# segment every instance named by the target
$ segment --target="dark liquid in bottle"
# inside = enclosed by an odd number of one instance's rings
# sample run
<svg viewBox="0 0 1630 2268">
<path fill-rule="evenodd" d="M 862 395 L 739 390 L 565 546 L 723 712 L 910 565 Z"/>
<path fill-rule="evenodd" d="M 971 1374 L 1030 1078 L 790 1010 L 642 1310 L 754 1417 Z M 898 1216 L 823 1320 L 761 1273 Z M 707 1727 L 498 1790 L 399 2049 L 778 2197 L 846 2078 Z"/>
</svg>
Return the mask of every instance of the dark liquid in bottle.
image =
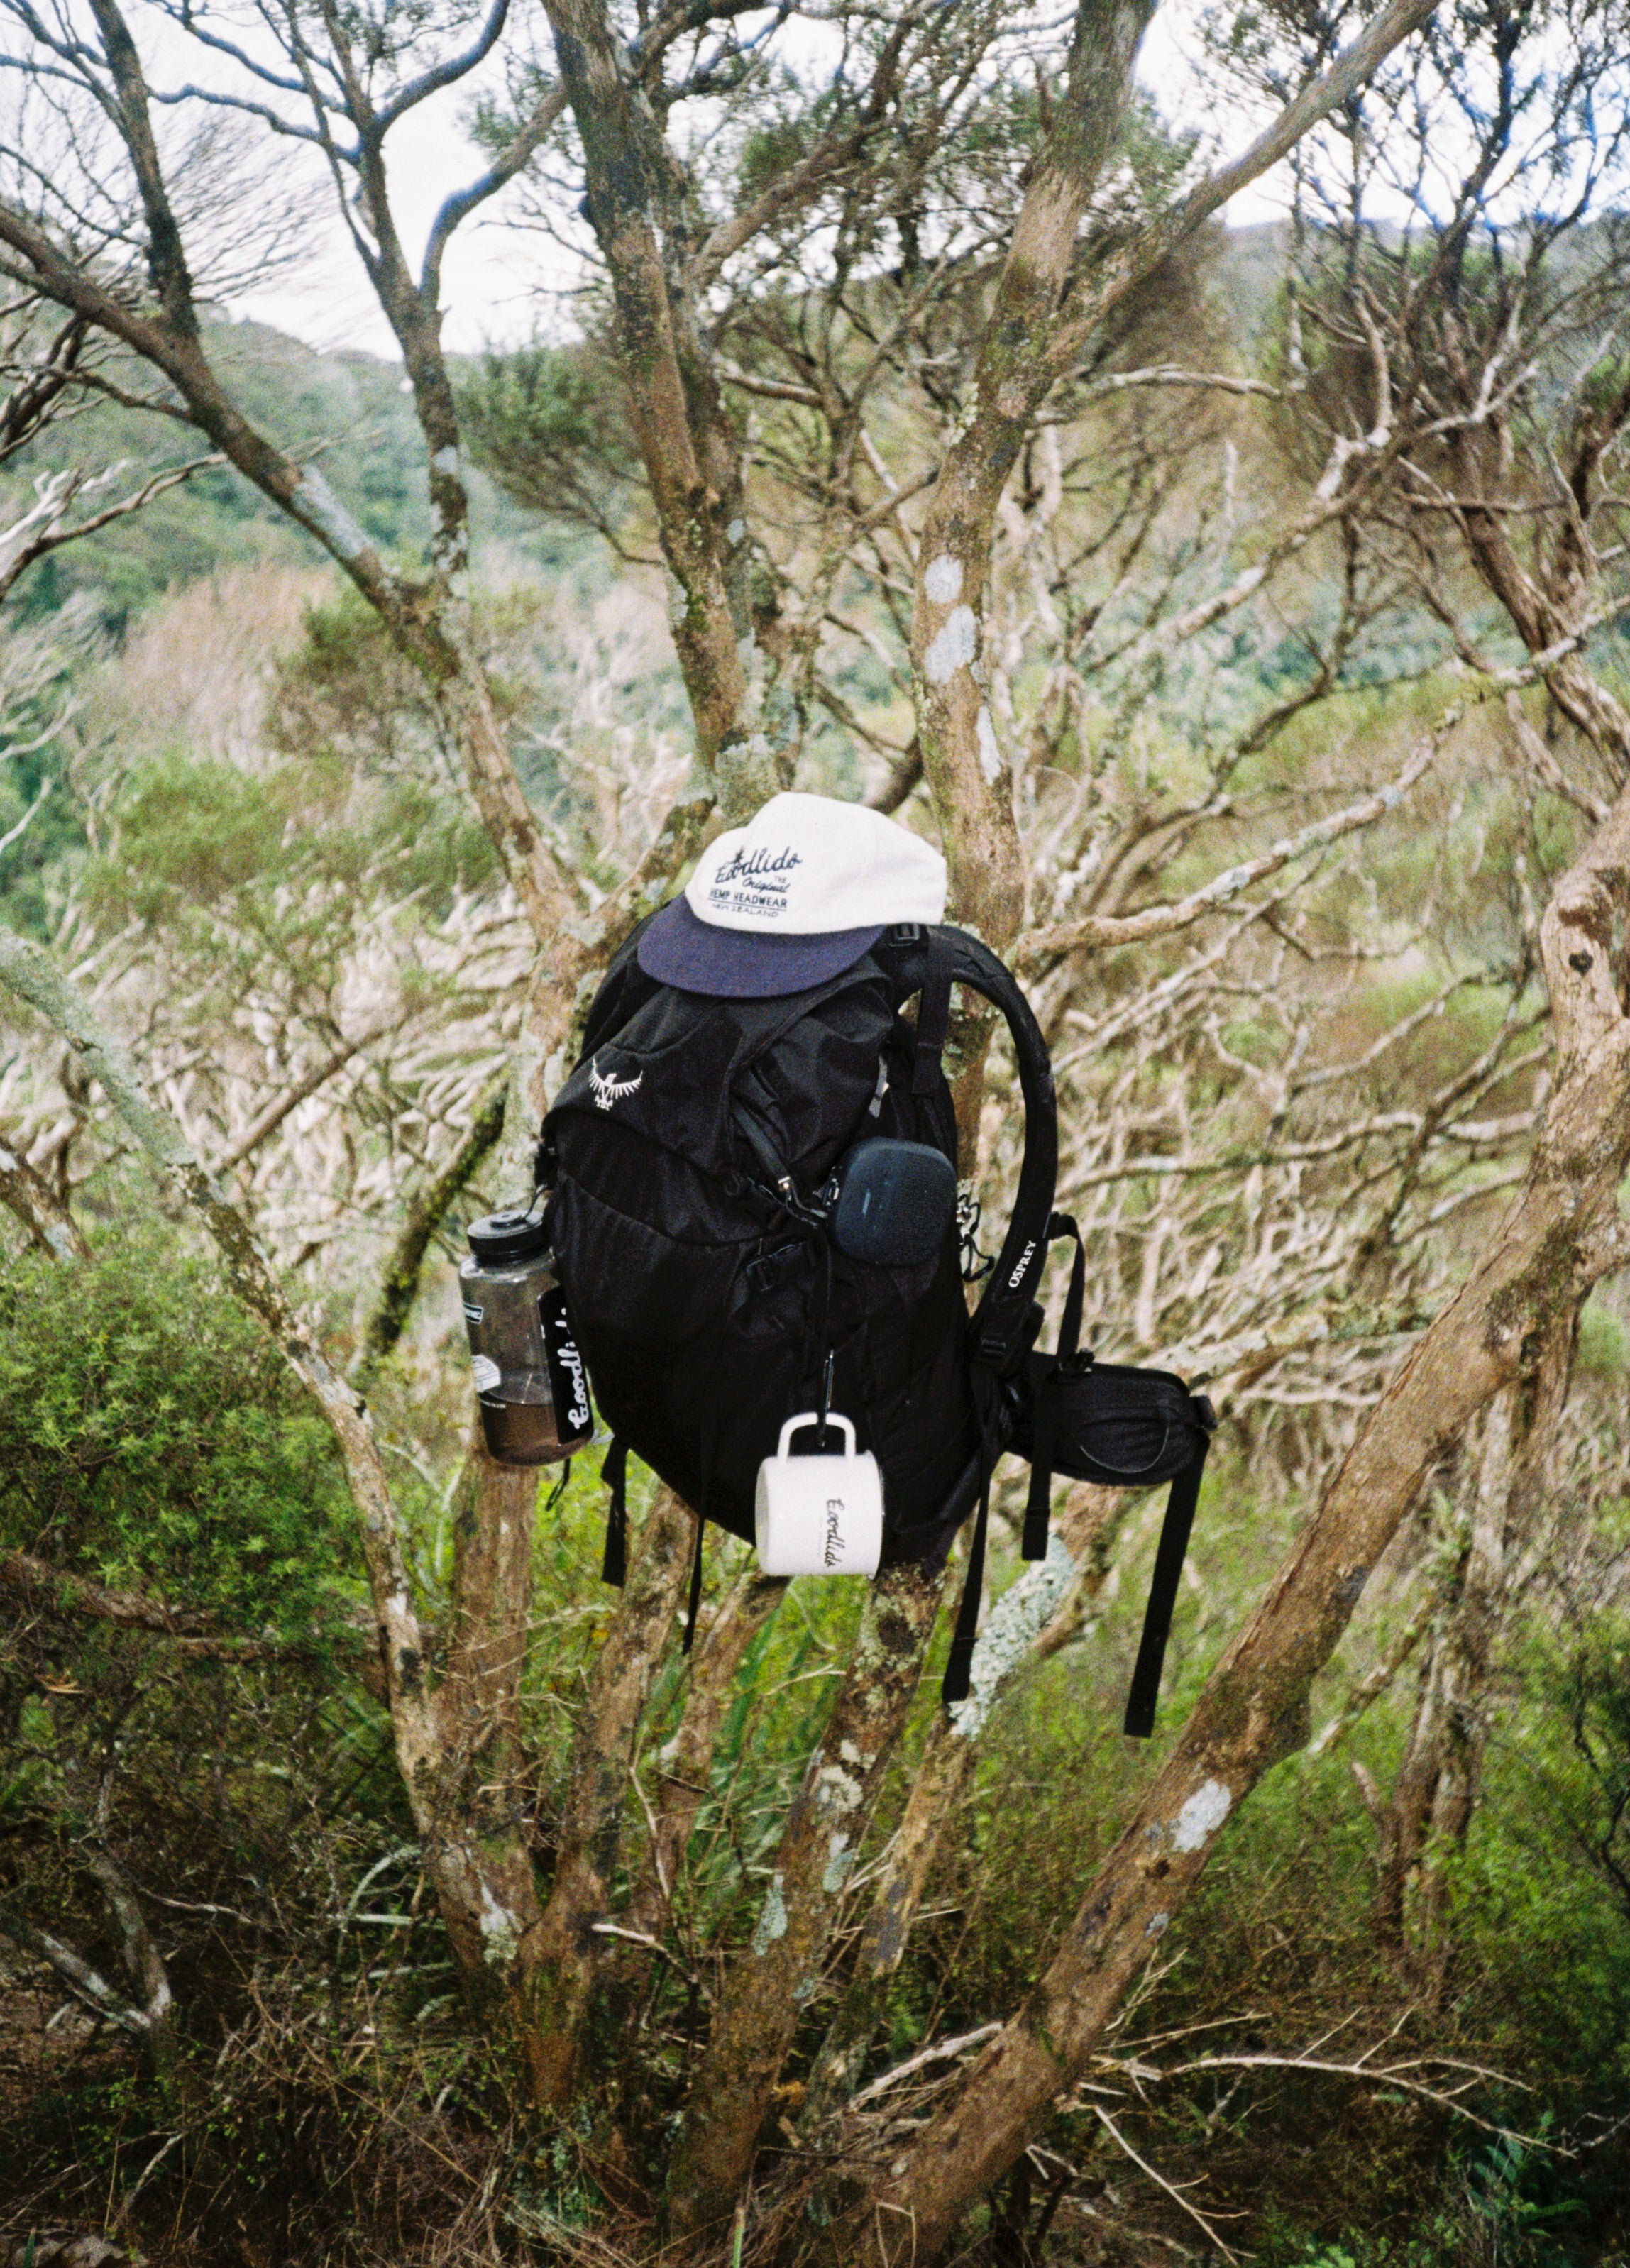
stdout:
<svg viewBox="0 0 1630 2268">
<path fill-rule="evenodd" d="M 503 1403 L 477 1397 L 488 1453 L 498 1461 L 513 1464 L 542 1464 L 558 1461 L 570 1451 L 560 1440 L 553 1409 L 547 1404 Z"/>
</svg>

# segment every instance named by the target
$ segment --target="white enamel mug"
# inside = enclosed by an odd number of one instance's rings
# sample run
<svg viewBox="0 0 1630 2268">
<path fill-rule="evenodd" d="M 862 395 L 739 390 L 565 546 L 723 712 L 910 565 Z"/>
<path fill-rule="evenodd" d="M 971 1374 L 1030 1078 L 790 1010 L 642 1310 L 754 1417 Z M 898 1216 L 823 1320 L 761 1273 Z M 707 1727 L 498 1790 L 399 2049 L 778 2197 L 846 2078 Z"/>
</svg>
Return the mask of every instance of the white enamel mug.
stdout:
<svg viewBox="0 0 1630 2268">
<path fill-rule="evenodd" d="M 792 1439 L 800 1430 L 821 1425 L 819 1412 L 807 1412 L 791 1418 L 782 1428 L 777 1454 L 760 1463 L 756 1496 L 756 1541 L 762 1572 L 777 1576 L 822 1573 L 874 1574 L 881 1560 L 883 1507 L 881 1473 L 873 1454 L 855 1454 L 855 1427 L 849 1418 L 832 1413 L 827 1422 L 843 1432 L 847 1444 L 844 1454 L 790 1454 Z"/>
</svg>

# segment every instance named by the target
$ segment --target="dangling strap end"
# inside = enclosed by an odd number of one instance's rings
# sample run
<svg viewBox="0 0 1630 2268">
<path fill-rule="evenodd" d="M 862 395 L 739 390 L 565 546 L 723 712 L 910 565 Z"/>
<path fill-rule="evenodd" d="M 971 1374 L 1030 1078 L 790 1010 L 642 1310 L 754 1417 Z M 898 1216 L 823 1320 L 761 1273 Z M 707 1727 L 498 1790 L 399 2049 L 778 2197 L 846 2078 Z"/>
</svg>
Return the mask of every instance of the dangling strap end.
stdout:
<svg viewBox="0 0 1630 2268">
<path fill-rule="evenodd" d="M 1123 1727 L 1127 1736 L 1142 1739 L 1153 1734 L 1162 1671 L 1182 1572 L 1202 1481 L 1209 1438 L 1204 1434 L 1191 1466 L 1174 1477 L 1168 1500 Z"/>
<path fill-rule="evenodd" d="M 625 1584 L 627 1569 L 626 1446 L 615 1438 L 605 1453 L 601 1476 L 610 1491 L 601 1572 L 602 1581 L 620 1588 Z"/>
<path fill-rule="evenodd" d="M 704 1516 L 698 1512 L 696 1521 L 696 1536 L 686 1623 L 682 1642 L 682 1652 L 688 1656 L 693 1649 L 698 1620 L 704 1568 L 704 1540 L 705 1523 Z"/>
<path fill-rule="evenodd" d="M 941 1700 L 948 1707 L 968 1698 L 971 1690 L 970 1677 L 973 1642 L 970 1638 L 965 1644 L 960 1636 L 953 1641 L 941 1687 Z"/>
<path fill-rule="evenodd" d="M 991 1463 L 982 1449 L 978 1508 L 970 1541 L 966 1574 L 954 1634 L 941 1689 L 941 1702 L 948 1706 L 968 1698 L 971 1689 L 971 1665 L 977 1635 L 978 1619 L 983 1587 L 989 1506 Z"/>
<path fill-rule="evenodd" d="M 1046 1373 L 1038 1392 L 1031 1458 L 1031 1469 L 1022 1538 L 1022 1557 L 1027 1561 L 1044 1561 L 1048 1550 L 1051 1487 L 1058 1425 L 1058 1377 L 1056 1365 Z"/>
<path fill-rule="evenodd" d="M 1050 1527 L 1051 1469 L 1050 1462 L 1040 1457 L 1032 1466 L 1022 1537 L 1022 1557 L 1027 1561 L 1044 1561 L 1047 1556 Z"/>
</svg>

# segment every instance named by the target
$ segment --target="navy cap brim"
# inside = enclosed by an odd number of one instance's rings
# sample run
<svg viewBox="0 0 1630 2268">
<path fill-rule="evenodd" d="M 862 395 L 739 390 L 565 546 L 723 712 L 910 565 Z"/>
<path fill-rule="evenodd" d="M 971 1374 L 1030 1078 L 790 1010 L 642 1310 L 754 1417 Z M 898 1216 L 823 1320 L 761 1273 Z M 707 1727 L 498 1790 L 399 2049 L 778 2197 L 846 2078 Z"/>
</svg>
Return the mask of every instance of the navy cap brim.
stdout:
<svg viewBox="0 0 1630 2268">
<path fill-rule="evenodd" d="M 734 998 L 764 998 L 793 994 L 818 985 L 852 968 L 883 935 L 887 924 L 809 935 L 770 937 L 703 923 L 682 896 L 672 901 L 648 922 L 636 947 L 638 965 L 648 976 L 681 990 L 709 996 Z"/>
</svg>

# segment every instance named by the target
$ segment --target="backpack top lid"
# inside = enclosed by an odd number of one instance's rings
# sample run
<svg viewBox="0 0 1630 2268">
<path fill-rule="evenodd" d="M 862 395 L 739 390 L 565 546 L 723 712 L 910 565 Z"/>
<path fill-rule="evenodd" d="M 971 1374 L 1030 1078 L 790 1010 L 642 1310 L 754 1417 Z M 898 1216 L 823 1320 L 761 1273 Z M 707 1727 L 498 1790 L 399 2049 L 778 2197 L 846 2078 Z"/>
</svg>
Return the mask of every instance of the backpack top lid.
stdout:
<svg viewBox="0 0 1630 2268">
<path fill-rule="evenodd" d="M 945 859 L 931 846 L 877 811 L 815 794 L 785 792 L 770 799 L 746 827 L 724 832 L 704 853 L 684 893 L 646 924 L 638 946 L 638 964 L 648 976 L 682 990 L 722 998 L 762 998 L 786 996 L 822 984 L 856 964 L 894 924 L 936 924 L 943 915 L 947 882 Z"/>
</svg>

